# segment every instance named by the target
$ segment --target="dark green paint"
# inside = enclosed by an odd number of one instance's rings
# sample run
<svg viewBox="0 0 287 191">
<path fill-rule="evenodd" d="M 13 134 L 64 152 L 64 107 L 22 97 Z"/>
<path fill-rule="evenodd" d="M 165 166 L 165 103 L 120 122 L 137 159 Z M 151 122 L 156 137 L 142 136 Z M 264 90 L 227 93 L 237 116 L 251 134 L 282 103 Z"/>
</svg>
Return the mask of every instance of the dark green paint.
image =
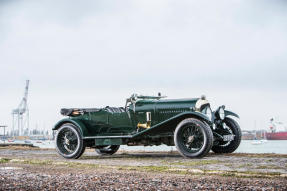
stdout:
<svg viewBox="0 0 287 191">
<path fill-rule="evenodd" d="M 77 126 L 78 127 L 79 127 L 80 132 L 83 137 L 90 135 L 89 134 L 89 132 L 87 128 L 83 122 L 83 120 L 74 118 L 75 119 L 68 118 L 64 118 L 66 119 L 63 119 L 56 123 L 56 124 L 52 130 L 57 130 L 62 124 L 67 123 L 71 123 Z"/>
<path fill-rule="evenodd" d="M 159 132 L 165 132 L 165 127 L 167 127 L 167 125 L 170 121 L 172 125 L 173 126 L 166 131 L 168 131 L 172 133 L 176 127 L 177 123 L 186 118 L 193 117 L 204 121 L 208 123 L 209 124 L 211 124 L 211 121 L 203 114 L 199 112 L 182 112 L 184 113 L 180 113 L 170 118 L 155 125 L 148 129 L 142 131 L 134 135 L 133 134 L 133 138 L 138 137 L 142 135 L 148 134 L 149 135 L 155 135 Z"/>
<path fill-rule="evenodd" d="M 123 143 L 121 138 L 98 138 L 97 140 L 96 138 L 95 145 L 97 146 L 101 146 L 116 145 L 121 145 Z"/>
<path fill-rule="evenodd" d="M 140 99 L 133 103 L 130 103 L 124 111 L 118 112 L 111 112 L 108 108 L 103 108 L 93 112 L 87 112 L 81 115 L 64 119 L 58 122 L 52 130 L 57 130 L 63 123 L 72 123 L 78 127 L 82 135 L 83 139 L 91 139 L 95 140 L 95 145 L 117 145 L 124 144 L 126 139 L 138 139 L 152 137 L 160 137 L 173 136 L 173 133 L 178 123 L 182 120 L 189 117 L 193 117 L 205 122 L 212 127 L 213 122 L 204 114 L 200 112 L 195 112 L 195 105 L 199 98 L 194 99 Z M 137 124 L 140 123 L 146 123 L 146 113 L 151 112 L 151 127 L 148 129 L 138 129 Z M 225 111 L 225 115 L 230 115 L 238 117 L 238 115 L 230 111 Z"/>
<path fill-rule="evenodd" d="M 240 118 L 239 115 L 238 115 L 235 113 L 227 110 L 223 111 L 225 112 L 225 116 L 233 116 L 239 118 Z"/>
</svg>

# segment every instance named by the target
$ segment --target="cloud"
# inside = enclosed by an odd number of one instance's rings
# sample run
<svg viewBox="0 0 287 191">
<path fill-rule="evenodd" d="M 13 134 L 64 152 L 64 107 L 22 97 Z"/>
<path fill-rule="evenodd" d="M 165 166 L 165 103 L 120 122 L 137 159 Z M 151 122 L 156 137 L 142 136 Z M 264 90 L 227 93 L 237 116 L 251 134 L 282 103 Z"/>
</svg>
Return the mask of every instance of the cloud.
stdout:
<svg viewBox="0 0 287 191">
<path fill-rule="evenodd" d="M 241 95 L 245 98 L 241 102 L 235 97 L 233 103 L 240 113 L 245 111 L 244 102 L 248 101 L 249 95 L 255 99 L 264 92 L 274 92 L 269 96 L 268 104 L 280 113 L 273 103 L 273 98 L 286 93 L 287 34 L 287 14 L 285 1 L 222 1 L 218 2 L 208 1 L 83 1 L 46 1 L 1 1 L 0 12 L 0 86 L 3 91 L 2 96 L 6 103 L 1 103 L 5 109 L 0 112 L 9 123 L 9 111 L 18 104 L 17 102 L 22 94 L 22 85 L 27 78 L 31 79 L 31 110 L 34 106 L 34 120 L 45 121 L 51 125 L 58 116 L 57 109 L 63 105 L 87 105 L 91 103 L 100 105 L 104 102 L 120 104 L 122 99 L 135 91 L 151 93 L 158 91 L 162 91 L 177 97 L 183 95 L 197 96 L 203 92 L 214 97 L 222 96 L 226 99 Z M 48 120 L 36 112 L 46 106 L 45 112 L 49 112 L 53 116 Z M 243 120 L 247 124 L 254 119 L 247 115 Z M 109 94 L 118 91 L 119 98 Z M 263 120 L 267 116 L 262 114 L 258 119 Z M 39 103 L 44 107 L 38 108 Z M 94 102 L 92 96 L 97 97 Z M 255 107 L 261 104 L 257 102 Z"/>
</svg>

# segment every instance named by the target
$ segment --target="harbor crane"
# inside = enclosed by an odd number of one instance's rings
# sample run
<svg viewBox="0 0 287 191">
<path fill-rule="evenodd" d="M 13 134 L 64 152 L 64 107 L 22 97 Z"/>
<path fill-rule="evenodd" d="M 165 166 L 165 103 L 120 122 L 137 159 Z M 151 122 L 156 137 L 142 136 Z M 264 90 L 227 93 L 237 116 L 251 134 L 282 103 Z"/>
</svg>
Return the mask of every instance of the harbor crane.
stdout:
<svg viewBox="0 0 287 191">
<path fill-rule="evenodd" d="M 17 108 L 12 110 L 12 136 L 22 136 L 29 133 L 29 111 L 27 101 L 28 96 L 29 80 L 26 80 L 26 84 L 25 88 L 24 95 L 18 107 Z"/>
</svg>

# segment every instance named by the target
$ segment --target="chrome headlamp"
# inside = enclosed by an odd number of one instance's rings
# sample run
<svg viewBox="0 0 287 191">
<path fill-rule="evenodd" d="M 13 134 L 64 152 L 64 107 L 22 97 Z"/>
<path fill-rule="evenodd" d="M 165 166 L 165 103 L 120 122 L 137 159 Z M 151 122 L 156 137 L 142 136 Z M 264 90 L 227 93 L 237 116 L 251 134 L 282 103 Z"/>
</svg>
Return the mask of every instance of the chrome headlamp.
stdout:
<svg viewBox="0 0 287 191">
<path fill-rule="evenodd" d="M 205 106 L 200 112 L 206 115 L 209 119 L 210 120 L 212 120 L 212 111 L 209 104 Z"/>
<path fill-rule="evenodd" d="M 216 117 L 222 120 L 225 118 L 225 110 L 224 112 L 225 106 L 221 106 L 221 108 L 220 106 L 216 112 Z"/>
</svg>

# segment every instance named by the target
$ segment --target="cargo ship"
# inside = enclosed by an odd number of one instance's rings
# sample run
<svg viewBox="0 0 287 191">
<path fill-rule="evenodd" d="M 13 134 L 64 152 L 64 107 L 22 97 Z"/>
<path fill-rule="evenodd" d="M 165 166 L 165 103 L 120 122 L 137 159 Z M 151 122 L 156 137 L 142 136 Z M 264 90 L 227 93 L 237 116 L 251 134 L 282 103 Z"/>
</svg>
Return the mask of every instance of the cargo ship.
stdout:
<svg viewBox="0 0 287 191">
<path fill-rule="evenodd" d="M 267 131 L 266 135 L 266 139 L 269 140 L 287 140 L 287 132 L 270 132 L 268 133 Z"/>
<path fill-rule="evenodd" d="M 287 128 L 285 127 L 284 126 L 282 122 L 275 121 L 273 117 L 272 119 L 271 117 L 270 122 L 269 132 L 266 132 L 266 139 L 269 140 L 287 140 Z M 280 127 L 282 128 L 279 128 Z"/>
</svg>

